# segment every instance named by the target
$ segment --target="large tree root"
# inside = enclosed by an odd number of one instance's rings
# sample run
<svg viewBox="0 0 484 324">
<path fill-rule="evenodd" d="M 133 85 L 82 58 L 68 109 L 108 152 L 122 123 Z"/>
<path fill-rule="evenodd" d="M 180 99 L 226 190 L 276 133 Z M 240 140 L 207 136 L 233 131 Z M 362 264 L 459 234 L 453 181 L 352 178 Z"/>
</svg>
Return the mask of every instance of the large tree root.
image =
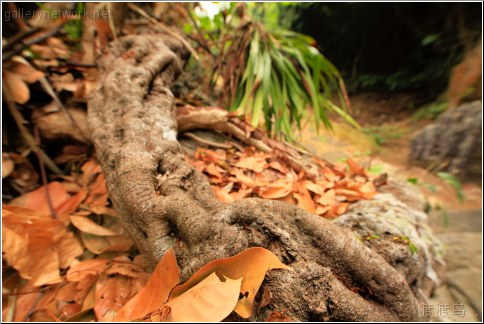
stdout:
<svg viewBox="0 0 484 324">
<path fill-rule="evenodd" d="M 262 246 L 272 251 L 285 263 L 291 266 L 295 272 L 272 270 L 264 282 L 264 289 L 269 289 L 273 296 L 272 302 L 257 313 L 253 319 L 262 321 L 271 310 L 287 310 L 289 316 L 302 321 L 344 320 L 351 321 L 409 321 L 417 319 L 417 301 L 403 274 L 388 264 L 383 257 L 369 249 L 356 239 L 353 233 L 296 207 L 281 202 L 256 199 L 246 199 L 227 205 L 217 201 L 206 178 L 185 162 L 182 150 L 176 139 L 177 128 L 173 96 L 169 88 L 182 69 L 182 63 L 187 54 L 178 42 L 160 35 L 125 37 L 110 45 L 100 60 L 101 79 L 99 88 L 89 100 L 88 115 L 89 127 L 98 158 L 106 175 L 106 180 L 111 199 L 124 224 L 142 253 L 155 264 L 169 248 L 174 247 L 181 271 L 182 279 L 186 279 L 204 264 L 214 259 L 228 257 L 252 246 Z"/>
</svg>

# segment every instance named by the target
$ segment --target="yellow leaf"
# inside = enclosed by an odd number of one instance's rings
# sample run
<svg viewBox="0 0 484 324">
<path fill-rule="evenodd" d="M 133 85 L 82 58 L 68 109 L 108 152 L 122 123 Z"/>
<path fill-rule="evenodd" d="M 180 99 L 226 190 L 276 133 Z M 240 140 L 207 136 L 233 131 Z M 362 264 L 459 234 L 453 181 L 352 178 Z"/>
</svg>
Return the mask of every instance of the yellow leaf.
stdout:
<svg viewBox="0 0 484 324">
<path fill-rule="evenodd" d="M 241 317 L 249 318 L 253 311 L 253 302 L 256 294 L 264 278 L 267 271 L 278 268 L 291 270 L 292 269 L 279 261 L 278 257 L 268 250 L 260 247 L 252 247 L 232 257 L 213 261 L 204 266 L 193 275 L 185 284 L 175 287 L 170 295 L 171 300 L 181 295 L 199 283 L 210 274 L 216 272 L 221 274 L 226 277 L 233 279 L 242 278 L 242 282 L 240 291 L 245 297 L 238 301 L 235 310 Z"/>
<path fill-rule="evenodd" d="M 158 264 L 149 280 L 144 288 L 121 308 L 118 313 L 114 321 L 130 321 L 144 316 L 150 312 L 164 304 L 167 300 L 171 290 L 180 282 L 179 270 L 173 250 L 171 248 L 162 258 Z"/>
<path fill-rule="evenodd" d="M 242 278 L 233 280 L 229 278 L 223 278 L 224 282 L 220 280 L 216 273 L 212 273 L 206 278 L 180 296 L 165 304 L 164 307 L 170 310 L 167 315 L 154 316 L 150 319 L 154 322 L 159 321 L 184 322 L 219 322 L 228 316 L 232 311 L 236 305 L 239 295 Z"/>
</svg>

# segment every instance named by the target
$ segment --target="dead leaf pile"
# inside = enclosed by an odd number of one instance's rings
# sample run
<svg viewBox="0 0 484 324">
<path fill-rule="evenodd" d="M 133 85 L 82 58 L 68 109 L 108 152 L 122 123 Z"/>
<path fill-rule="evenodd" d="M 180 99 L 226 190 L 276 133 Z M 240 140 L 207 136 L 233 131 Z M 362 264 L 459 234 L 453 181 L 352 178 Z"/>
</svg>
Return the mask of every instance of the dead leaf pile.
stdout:
<svg viewBox="0 0 484 324">
<path fill-rule="evenodd" d="M 225 150 L 218 149 L 214 151 L 202 148 L 198 148 L 194 155 L 194 159 L 187 158 L 187 161 L 208 176 L 216 197 L 223 202 L 229 203 L 243 198 L 252 197 L 281 200 L 298 206 L 310 212 L 326 218 L 334 218 L 344 213 L 347 209 L 350 203 L 364 199 L 372 199 L 376 192 L 375 185 L 366 170 L 355 163 L 351 158 L 344 163 L 337 163 L 333 165 L 317 159 L 314 160 L 319 166 L 320 177 L 316 179 L 309 179 L 303 172 L 298 173 L 273 154 L 258 151 L 250 146 L 243 151 Z"/>
<path fill-rule="evenodd" d="M 103 321 L 111 321 L 118 310 L 145 285 L 148 275 L 139 256 L 132 261 L 128 256 L 133 245 L 118 221 L 116 212 L 108 206 L 108 197 L 103 173 L 95 160 L 90 160 L 83 164 L 78 173 L 63 177 L 62 181 L 53 181 L 46 185 L 12 200 L 9 205 L 2 205 L 2 230 L 3 258 L 7 265 L 18 271 L 8 276 L 11 288 L 3 286 L 3 292 L 16 296 L 16 303 L 9 303 L 3 310 L 3 320 L 21 321 L 26 320 L 65 320 L 76 314 L 80 314 Z M 8 311 L 13 308 L 10 318 L 6 318 Z"/>
</svg>

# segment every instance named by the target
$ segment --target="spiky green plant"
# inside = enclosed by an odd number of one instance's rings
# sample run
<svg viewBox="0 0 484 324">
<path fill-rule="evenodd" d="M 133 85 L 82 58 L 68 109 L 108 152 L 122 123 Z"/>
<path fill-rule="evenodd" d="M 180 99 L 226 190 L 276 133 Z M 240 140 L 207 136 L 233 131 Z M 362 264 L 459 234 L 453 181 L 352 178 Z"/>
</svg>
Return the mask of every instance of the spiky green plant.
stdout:
<svg viewBox="0 0 484 324">
<path fill-rule="evenodd" d="M 312 107 L 316 128 L 322 123 L 328 128 L 332 128 L 327 112 L 331 110 L 356 127 L 360 126 L 351 118 L 344 108 L 340 108 L 331 101 L 334 95 L 339 95 L 341 101 L 344 105 L 345 99 L 341 86 L 343 81 L 337 69 L 313 46 L 314 40 L 308 36 L 285 30 L 269 32 L 256 25 L 254 29 L 243 76 L 238 84 L 236 94 L 229 109 L 240 111 L 249 116 L 252 125 L 257 126 L 263 117 L 264 124 L 268 132 L 274 136 L 282 134 L 289 139 L 294 139 L 294 125 L 300 130 L 303 121 L 307 116 L 307 108 Z"/>
<path fill-rule="evenodd" d="M 301 129 L 308 116 L 308 109 L 312 109 L 317 130 L 321 124 L 331 129 L 331 122 L 327 112 L 334 112 L 355 127 L 360 127 L 346 111 L 345 103 L 347 98 L 342 77 L 334 65 L 321 54 L 315 46 L 315 42 L 311 37 L 279 28 L 268 31 L 261 22 L 255 22 L 246 11 L 247 6 L 241 4 L 231 6 L 220 14 L 219 21 L 224 22 L 218 27 L 213 24 L 204 28 L 202 24 L 196 26 L 199 31 L 204 29 L 206 34 L 202 36 L 200 43 L 206 43 L 217 37 L 221 42 L 212 44 L 214 63 L 211 67 L 212 73 L 210 80 L 213 87 L 219 80 L 223 81 L 220 104 L 244 115 L 255 126 L 263 125 L 272 137 L 284 137 L 290 140 L 295 140 L 295 129 Z M 339 96 L 342 108 L 331 101 Z"/>
</svg>

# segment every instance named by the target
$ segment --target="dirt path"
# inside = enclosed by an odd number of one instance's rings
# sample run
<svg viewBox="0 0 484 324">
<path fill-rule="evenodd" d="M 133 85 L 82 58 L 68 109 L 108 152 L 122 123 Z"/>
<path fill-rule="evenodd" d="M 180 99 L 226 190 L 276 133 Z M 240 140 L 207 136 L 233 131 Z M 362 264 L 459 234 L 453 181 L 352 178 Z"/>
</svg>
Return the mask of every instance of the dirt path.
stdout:
<svg viewBox="0 0 484 324">
<path fill-rule="evenodd" d="M 409 113 L 401 106 L 410 104 L 407 97 L 393 98 L 363 95 L 352 99 L 353 111 L 359 123 L 379 134 L 381 138 L 356 130 L 344 123 L 334 123 L 334 131 L 322 130 L 318 133 L 313 125 L 309 123 L 302 133 L 300 143 L 316 154 L 334 162 L 350 156 L 375 173 L 387 172 L 390 177 L 398 177 L 405 180 L 413 178 L 433 209 L 429 214 L 429 223 L 438 237 L 444 244 L 446 249 L 447 277 L 443 286 L 439 288 L 430 302 L 433 321 L 480 321 L 482 317 L 482 187 L 478 185 L 479 181 L 462 183 L 465 201 L 460 203 L 453 188 L 439 177 L 423 168 L 414 165 L 408 160 L 411 140 L 414 133 L 429 123 L 429 121 L 412 122 Z M 452 311 L 461 304 L 465 310 L 463 316 L 456 316 Z M 449 316 L 445 317 L 438 313 L 438 309 L 446 308 L 450 304 Z M 390 115 L 384 113 L 394 109 L 395 113 Z M 384 141 L 377 145 L 376 140 Z"/>
<path fill-rule="evenodd" d="M 415 110 L 404 108 L 412 103 L 408 96 L 402 95 L 395 98 L 379 97 L 373 94 L 351 97 L 352 107 L 352 112 L 359 123 L 372 131 L 373 135 L 367 132 L 360 131 L 342 122 L 333 122 L 334 130 L 330 131 L 323 128 L 318 133 L 312 123 L 308 124 L 302 132 L 300 143 L 316 154 L 332 162 L 345 159 L 349 155 L 376 173 L 383 172 L 405 179 L 415 179 L 419 188 L 423 191 L 432 206 L 449 211 L 460 211 L 482 209 L 482 187 L 476 183 L 468 182 L 462 183 L 465 199 L 464 203 L 460 203 L 453 188 L 439 177 L 423 168 L 412 164 L 409 160 L 410 143 L 413 135 L 424 126 L 428 125 L 432 121 L 426 120 L 416 122 L 411 120 L 410 116 Z M 388 110 L 396 113 L 388 114 Z"/>
</svg>

